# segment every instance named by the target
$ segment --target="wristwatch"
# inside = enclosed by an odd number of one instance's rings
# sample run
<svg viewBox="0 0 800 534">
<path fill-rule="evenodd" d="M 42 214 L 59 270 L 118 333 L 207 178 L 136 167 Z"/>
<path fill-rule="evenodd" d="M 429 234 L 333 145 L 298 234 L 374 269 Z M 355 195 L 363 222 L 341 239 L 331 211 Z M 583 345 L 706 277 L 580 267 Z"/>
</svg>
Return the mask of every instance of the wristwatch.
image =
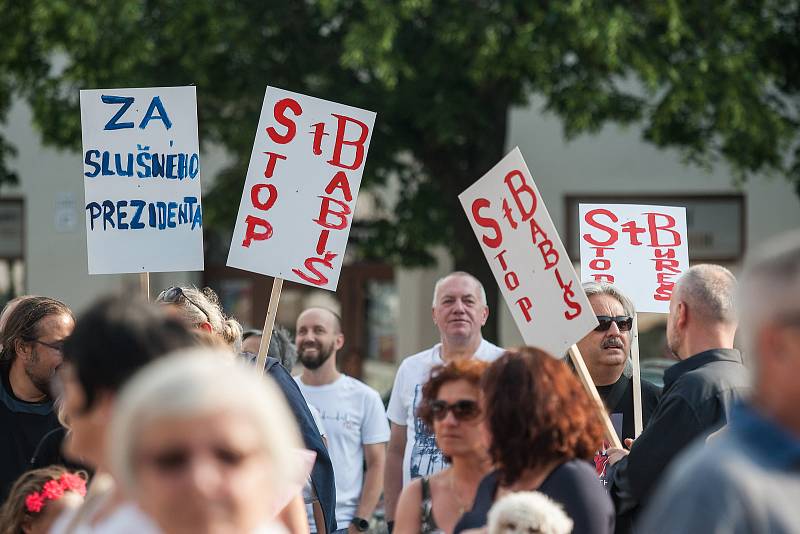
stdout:
<svg viewBox="0 0 800 534">
<path fill-rule="evenodd" d="M 351 525 L 355 527 L 357 531 L 362 532 L 367 532 L 369 528 L 369 521 L 363 518 L 357 517 L 353 517 L 351 521 Z"/>
</svg>

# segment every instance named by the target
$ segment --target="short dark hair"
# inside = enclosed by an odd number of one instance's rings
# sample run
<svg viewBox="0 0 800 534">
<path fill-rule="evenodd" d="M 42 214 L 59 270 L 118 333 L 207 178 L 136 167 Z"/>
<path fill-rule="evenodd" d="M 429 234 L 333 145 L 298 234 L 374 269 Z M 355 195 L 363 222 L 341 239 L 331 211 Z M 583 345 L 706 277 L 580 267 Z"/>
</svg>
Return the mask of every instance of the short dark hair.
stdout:
<svg viewBox="0 0 800 534">
<path fill-rule="evenodd" d="M 67 305 L 60 301 L 48 297 L 38 296 L 31 296 L 19 302 L 17 306 L 10 314 L 3 330 L 0 334 L 2 341 L 2 350 L 0 357 L 2 361 L 14 360 L 16 356 L 16 344 L 20 341 L 30 341 L 39 337 L 38 326 L 41 320 L 52 315 L 66 315 L 74 319 L 73 313 Z"/>
<path fill-rule="evenodd" d="M 85 410 L 91 409 L 99 392 L 106 391 L 114 393 L 134 374 L 154 359 L 176 350 L 197 345 L 198 341 L 182 320 L 170 317 L 159 307 L 140 300 L 127 297 L 115 296 L 101 299 L 79 317 L 75 329 L 64 345 L 64 359 L 75 367 L 77 378 L 85 392 L 86 398 Z"/>
<path fill-rule="evenodd" d="M 516 482 L 527 469 L 542 467 L 553 461 L 566 461 L 578 458 L 589 460 L 602 445 L 603 428 L 595 406 L 588 394 L 564 362 L 554 358 L 541 350 L 529 346 L 508 351 L 491 365 L 485 374 L 482 385 L 486 411 L 485 416 L 492 436 L 490 453 L 499 471 L 502 485 L 510 485 Z"/>
</svg>

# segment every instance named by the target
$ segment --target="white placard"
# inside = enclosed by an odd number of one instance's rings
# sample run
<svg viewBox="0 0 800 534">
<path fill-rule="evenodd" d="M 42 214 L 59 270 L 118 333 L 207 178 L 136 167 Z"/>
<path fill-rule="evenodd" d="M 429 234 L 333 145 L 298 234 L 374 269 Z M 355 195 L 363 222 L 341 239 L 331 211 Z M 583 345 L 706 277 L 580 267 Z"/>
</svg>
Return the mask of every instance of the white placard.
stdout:
<svg viewBox="0 0 800 534">
<path fill-rule="evenodd" d="M 617 204 L 579 204 L 581 277 L 584 281 L 604 281 L 614 284 L 633 301 L 639 312 L 668 313 L 670 297 L 676 281 L 689 266 L 686 215 L 685 207 Z"/>
<path fill-rule="evenodd" d="M 331 290 L 336 290 L 376 114 L 372 112 L 268 86 L 265 96 L 227 262 L 229 266 Z"/>
<path fill-rule="evenodd" d="M 199 150 L 195 87 L 165 87 L 85 90 L 80 92 L 88 261 L 89 274 L 204 270 Z"/>
<path fill-rule="evenodd" d="M 561 358 L 569 347 L 581 339 L 598 324 L 594 314 L 532 177 L 517 147 L 484 176 L 461 194 L 459 198 L 497 280 L 501 291 L 526 344 L 544 349 L 554 356 Z"/>
</svg>

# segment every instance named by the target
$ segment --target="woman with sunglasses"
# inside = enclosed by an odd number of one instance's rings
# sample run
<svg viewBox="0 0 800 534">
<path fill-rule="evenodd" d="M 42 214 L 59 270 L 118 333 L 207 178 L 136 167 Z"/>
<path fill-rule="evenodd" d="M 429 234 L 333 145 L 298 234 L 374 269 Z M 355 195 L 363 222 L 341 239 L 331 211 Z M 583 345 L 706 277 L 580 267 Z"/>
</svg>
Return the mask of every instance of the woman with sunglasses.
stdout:
<svg viewBox="0 0 800 534">
<path fill-rule="evenodd" d="M 236 354 L 241 353 L 242 339 L 242 327 L 236 319 L 226 316 L 220 304 L 218 295 L 210 288 L 206 287 L 201 290 L 195 287 L 187 287 L 173 286 L 161 292 L 156 300 L 157 303 L 169 305 L 169 309 L 174 311 L 175 315 L 191 326 L 205 333 L 215 335 Z"/>
<path fill-rule="evenodd" d="M 611 534 L 614 530 L 614 509 L 610 497 L 601 484 L 590 461 L 602 443 L 603 432 L 601 423 L 591 399 L 565 363 L 538 349 L 524 347 L 508 351 L 489 367 L 482 381 L 482 403 L 485 423 L 491 435 L 490 454 L 496 468 L 481 481 L 471 510 L 462 517 L 455 529 L 455 533 L 486 526 L 488 512 L 495 501 L 510 493 L 525 491 L 538 491 L 560 504 L 574 523 L 574 532 L 584 534 Z"/>
<path fill-rule="evenodd" d="M 471 504 L 480 481 L 492 468 L 481 423 L 482 415 L 479 403 L 481 377 L 488 367 L 488 362 L 474 360 L 458 360 L 433 368 L 430 379 L 422 388 L 422 401 L 417 414 L 427 427 L 432 430 L 438 447 L 450 463 L 449 467 L 431 476 L 413 480 L 403 491 L 399 499 L 394 534 L 414 534 L 451 533 L 456 523 Z"/>
</svg>

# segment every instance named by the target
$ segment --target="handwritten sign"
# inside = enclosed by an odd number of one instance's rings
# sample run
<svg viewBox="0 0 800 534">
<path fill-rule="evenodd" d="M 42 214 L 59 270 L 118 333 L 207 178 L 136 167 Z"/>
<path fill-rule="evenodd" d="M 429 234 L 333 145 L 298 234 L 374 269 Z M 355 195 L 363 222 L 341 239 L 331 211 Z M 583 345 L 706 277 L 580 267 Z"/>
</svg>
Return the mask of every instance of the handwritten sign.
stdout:
<svg viewBox="0 0 800 534">
<path fill-rule="evenodd" d="M 558 357 L 598 324 L 594 314 L 532 177 L 517 147 L 485 175 L 461 194 L 459 198 L 496 278 L 506 302 L 526 344 L 539 347 Z"/>
<path fill-rule="evenodd" d="M 676 281 L 689 266 L 687 237 L 686 210 L 682 207 L 614 204 L 579 204 L 581 273 L 584 280 L 603 281 L 615 284 L 635 303 L 638 311 L 664 313 L 669 313 L 669 301 Z"/>
<path fill-rule="evenodd" d="M 336 290 L 375 118 L 375 113 L 268 86 L 265 96 L 227 262 L 229 266 L 331 290 Z"/>
<path fill-rule="evenodd" d="M 204 269 L 199 151 L 195 87 L 166 87 L 119 89 L 84 90 L 80 92 L 88 261 L 89 274 L 198 270 Z"/>
</svg>

